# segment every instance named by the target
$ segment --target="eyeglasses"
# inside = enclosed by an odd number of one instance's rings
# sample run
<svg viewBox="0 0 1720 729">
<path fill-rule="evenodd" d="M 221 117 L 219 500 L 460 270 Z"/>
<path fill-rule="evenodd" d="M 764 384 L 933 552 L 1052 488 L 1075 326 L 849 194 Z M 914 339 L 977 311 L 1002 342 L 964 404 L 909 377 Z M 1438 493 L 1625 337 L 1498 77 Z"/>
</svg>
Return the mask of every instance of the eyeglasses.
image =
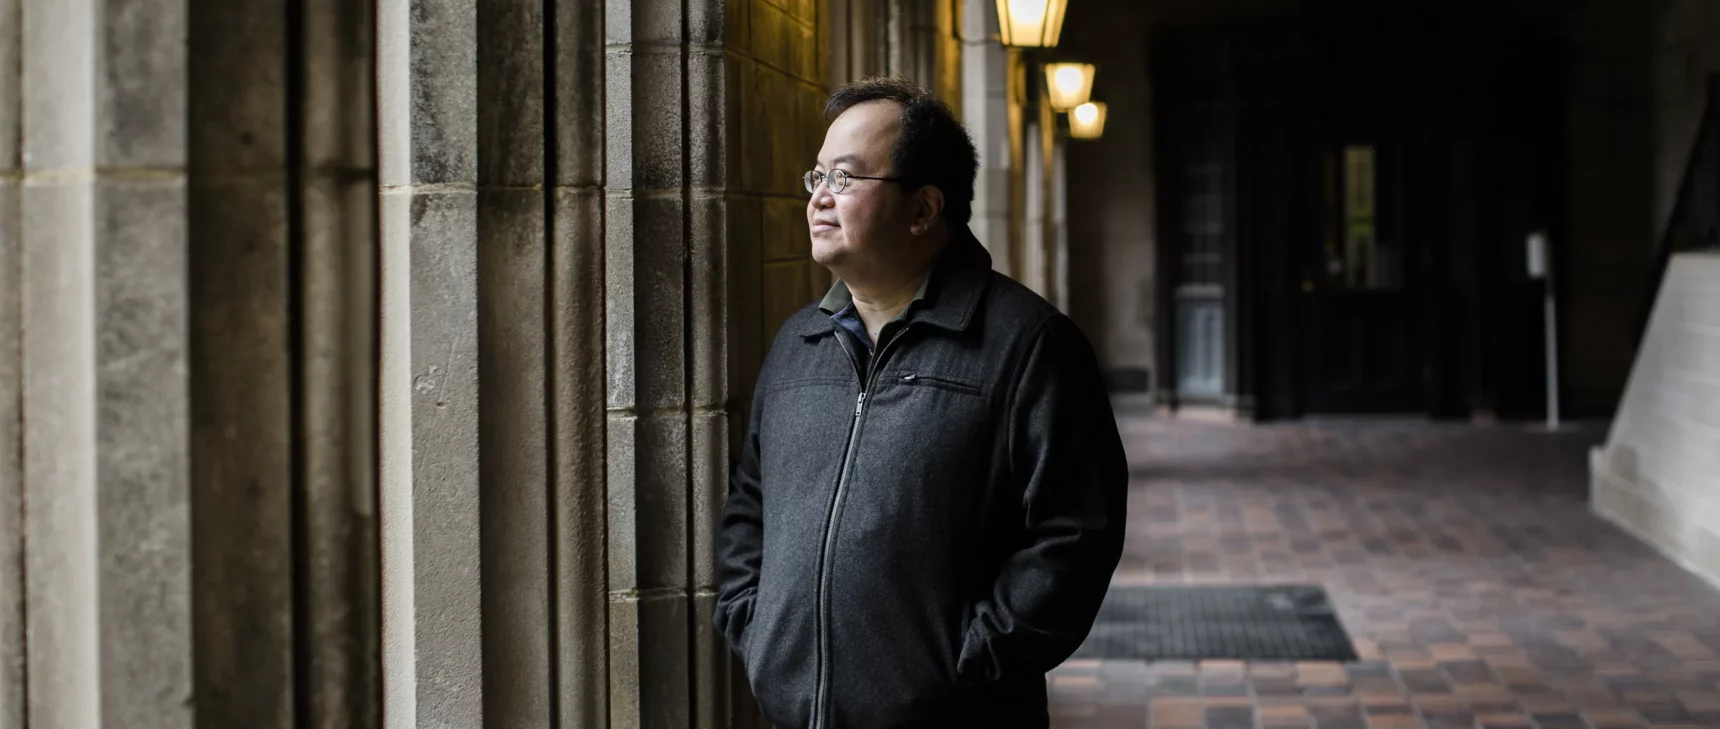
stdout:
<svg viewBox="0 0 1720 729">
<path fill-rule="evenodd" d="M 803 182 L 808 193 L 813 193 L 820 183 L 828 179 L 829 188 L 835 195 L 843 192 L 851 179 L 873 180 L 899 182 L 902 178 L 892 177 L 874 177 L 855 175 L 841 169 L 836 169 L 827 174 L 816 170 L 808 171 L 803 174 Z"/>
</svg>

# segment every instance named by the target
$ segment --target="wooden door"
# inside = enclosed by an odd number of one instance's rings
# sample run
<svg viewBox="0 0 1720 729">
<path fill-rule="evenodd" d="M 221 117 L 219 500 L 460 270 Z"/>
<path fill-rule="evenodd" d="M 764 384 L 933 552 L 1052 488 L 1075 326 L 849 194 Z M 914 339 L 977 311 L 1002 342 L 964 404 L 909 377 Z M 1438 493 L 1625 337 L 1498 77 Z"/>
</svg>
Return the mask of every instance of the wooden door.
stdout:
<svg viewBox="0 0 1720 729">
<path fill-rule="evenodd" d="M 1316 231 L 1303 261 L 1301 322 L 1302 386 L 1304 410 L 1311 413 L 1386 413 L 1424 410 L 1424 360 L 1418 303 L 1408 271 L 1417 251 L 1412 251 L 1402 223 L 1404 167 L 1401 146 L 1388 141 L 1352 140 L 1318 147 Z"/>
</svg>

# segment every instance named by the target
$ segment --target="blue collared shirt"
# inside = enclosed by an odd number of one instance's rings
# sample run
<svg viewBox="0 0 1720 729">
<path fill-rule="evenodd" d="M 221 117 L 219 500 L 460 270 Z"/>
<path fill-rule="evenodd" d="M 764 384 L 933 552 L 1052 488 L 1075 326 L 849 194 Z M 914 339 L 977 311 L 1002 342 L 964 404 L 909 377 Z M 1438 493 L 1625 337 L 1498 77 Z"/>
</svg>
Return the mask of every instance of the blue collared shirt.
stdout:
<svg viewBox="0 0 1720 729">
<path fill-rule="evenodd" d="M 830 316 L 835 324 L 845 329 L 855 337 L 857 341 L 865 345 L 869 353 L 875 346 L 867 331 L 864 322 L 858 314 L 854 303 L 850 302 L 844 308 Z"/>
</svg>

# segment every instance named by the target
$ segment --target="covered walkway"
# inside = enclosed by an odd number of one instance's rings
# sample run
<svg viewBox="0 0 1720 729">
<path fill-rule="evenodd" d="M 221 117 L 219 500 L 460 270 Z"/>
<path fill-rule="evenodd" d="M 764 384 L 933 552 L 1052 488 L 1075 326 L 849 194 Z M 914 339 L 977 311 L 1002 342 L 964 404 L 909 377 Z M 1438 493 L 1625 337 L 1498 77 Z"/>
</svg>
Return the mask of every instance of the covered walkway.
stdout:
<svg viewBox="0 0 1720 729">
<path fill-rule="evenodd" d="M 1509 427 L 1414 423 L 1308 423 L 1278 426 L 1235 426 L 1133 418 L 1125 424 L 1134 472 L 1129 539 L 1117 583 L 1319 584 L 1328 591 L 1362 659 L 1354 664 L 1159 663 L 1071 661 L 1052 676 L 1053 717 L 1056 727 L 1407 729 L 1423 727 L 1537 727 L 1548 729 L 1619 727 L 1720 727 L 1720 592 L 1589 512 L 1585 453 L 1606 434 L 1599 427 L 1553 435 Z"/>
</svg>

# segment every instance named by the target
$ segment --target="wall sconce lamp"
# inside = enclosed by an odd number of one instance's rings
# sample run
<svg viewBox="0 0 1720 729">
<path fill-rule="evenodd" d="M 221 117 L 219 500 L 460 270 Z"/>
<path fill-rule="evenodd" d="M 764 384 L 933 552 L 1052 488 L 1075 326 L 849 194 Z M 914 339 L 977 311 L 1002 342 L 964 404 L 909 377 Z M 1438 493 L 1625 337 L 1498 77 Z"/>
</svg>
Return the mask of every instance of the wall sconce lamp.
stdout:
<svg viewBox="0 0 1720 729">
<path fill-rule="evenodd" d="M 1106 119 L 1106 103 L 1090 101 L 1075 107 L 1069 112 L 1070 130 L 1070 137 L 1076 139 L 1099 139 L 1102 135 Z"/>
<path fill-rule="evenodd" d="M 1096 70 L 1093 64 L 1063 62 L 1046 64 L 1045 68 L 1048 90 L 1048 100 L 1053 111 L 1060 112 L 1068 111 L 1089 102 Z"/>
<path fill-rule="evenodd" d="M 1060 35 L 1068 0 L 997 0 L 997 9 L 1002 45 L 1018 47 L 1056 47 Z"/>
</svg>

